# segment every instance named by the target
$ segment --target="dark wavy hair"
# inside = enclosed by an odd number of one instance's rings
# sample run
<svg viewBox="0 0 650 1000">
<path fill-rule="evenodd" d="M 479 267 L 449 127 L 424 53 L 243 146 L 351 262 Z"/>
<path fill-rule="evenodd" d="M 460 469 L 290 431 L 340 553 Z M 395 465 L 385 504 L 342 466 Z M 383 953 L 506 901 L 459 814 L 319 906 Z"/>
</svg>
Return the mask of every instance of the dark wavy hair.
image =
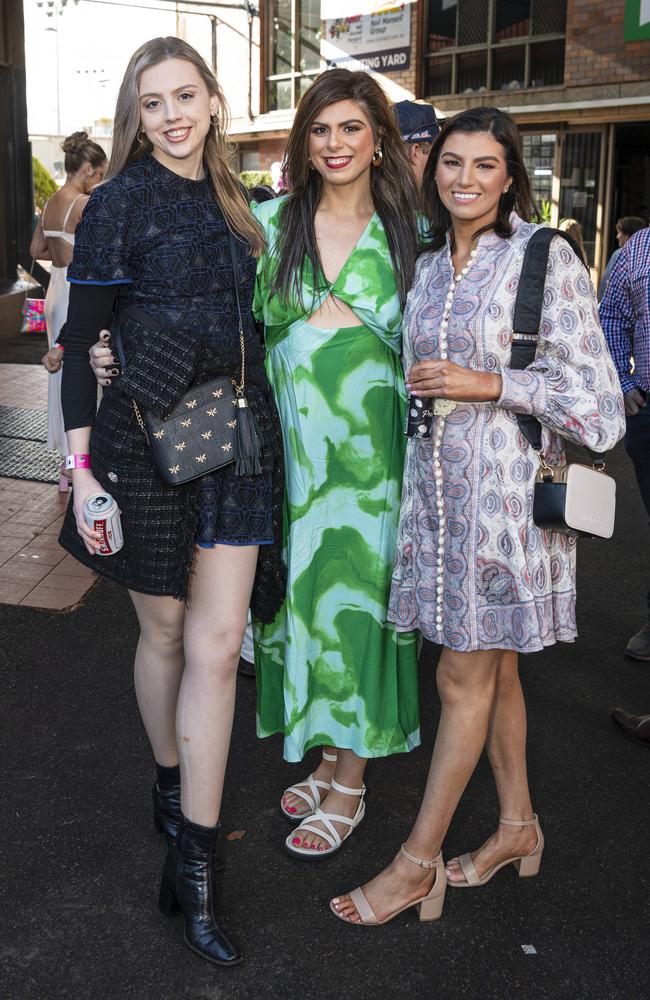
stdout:
<svg viewBox="0 0 650 1000">
<path fill-rule="evenodd" d="M 371 168 L 371 196 L 386 233 L 402 307 L 413 279 L 415 263 L 419 252 L 417 220 L 418 194 L 413 174 L 388 100 L 380 85 L 366 72 L 338 68 L 321 73 L 300 100 L 285 152 L 284 171 L 290 193 L 282 208 L 279 244 L 279 263 L 272 290 L 286 302 L 293 292 L 303 307 L 301 290 L 303 262 L 308 258 L 315 276 L 323 272 L 315 234 L 314 218 L 323 193 L 323 181 L 319 173 L 309 168 L 308 149 L 311 124 L 323 110 L 336 102 L 350 100 L 361 106 L 368 117 L 376 144 L 381 144 L 383 157 L 380 167 Z"/>
<path fill-rule="evenodd" d="M 488 133 L 503 147 L 507 171 L 512 183 L 506 194 L 500 196 L 496 221 L 481 228 L 474 234 L 475 238 L 485 232 L 490 231 L 507 240 L 513 233 L 509 218 L 513 210 L 525 221 L 540 220 L 540 214 L 533 195 L 522 152 L 520 132 L 510 114 L 493 107 L 479 107 L 458 113 L 446 123 L 435 140 L 424 171 L 423 186 L 425 213 L 430 222 L 429 238 L 432 243 L 425 249 L 435 251 L 442 246 L 452 225 L 451 216 L 439 197 L 435 177 L 436 170 L 443 146 L 452 134 Z"/>
</svg>

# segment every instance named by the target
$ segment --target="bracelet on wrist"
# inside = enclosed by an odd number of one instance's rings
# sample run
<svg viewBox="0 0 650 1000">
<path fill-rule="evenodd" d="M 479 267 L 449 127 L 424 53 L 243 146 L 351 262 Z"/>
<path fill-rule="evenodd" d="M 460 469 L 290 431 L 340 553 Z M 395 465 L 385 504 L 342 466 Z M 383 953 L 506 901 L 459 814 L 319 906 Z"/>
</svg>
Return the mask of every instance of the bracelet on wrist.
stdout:
<svg viewBox="0 0 650 1000">
<path fill-rule="evenodd" d="M 65 457 L 65 469 L 68 470 L 78 469 L 80 468 L 89 470 L 91 468 L 90 461 L 90 454 L 72 454 Z"/>
<path fill-rule="evenodd" d="M 58 343 L 54 343 L 52 346 L 56 349 L 62 352 L 64 352 L 65 349 L 63 345 Z"/>
</svg>

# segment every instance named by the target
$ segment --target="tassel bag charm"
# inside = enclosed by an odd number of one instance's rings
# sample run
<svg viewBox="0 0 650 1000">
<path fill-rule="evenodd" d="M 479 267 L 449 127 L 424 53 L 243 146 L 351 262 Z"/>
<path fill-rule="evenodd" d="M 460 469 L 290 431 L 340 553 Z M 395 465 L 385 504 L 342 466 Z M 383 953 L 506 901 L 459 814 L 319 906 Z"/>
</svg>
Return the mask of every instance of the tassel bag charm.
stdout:
<svg viewBox="0 0 650 1000">
<path fill-rule="evenodd" d="M 241 382 L 235 385 L 236 401 L 235 455 L 235 475 L 239 476 L 256 475 L 261 472 L 260 455 L 260 434 L 256 419 L 249 406 L 245 394 L 245 360 L 244 337 L 240 315 L 240 326 L 239 330 L 242 361 Z"/>
</svg>

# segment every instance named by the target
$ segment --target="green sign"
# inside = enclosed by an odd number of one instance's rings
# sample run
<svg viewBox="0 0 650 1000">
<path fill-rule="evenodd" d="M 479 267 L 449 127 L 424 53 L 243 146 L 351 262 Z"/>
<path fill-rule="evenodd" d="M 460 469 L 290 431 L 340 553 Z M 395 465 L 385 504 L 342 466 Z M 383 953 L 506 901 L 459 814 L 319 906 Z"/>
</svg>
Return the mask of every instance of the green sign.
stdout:
<svg viewBox="0 0 650 1000">
<path fill-rule="evenodd" d="M 650 40 L 650 0 L 626 0 L 625 7 L 625 23 L 624 36 L 626 42 L 642 40 Z"/>
</svg>

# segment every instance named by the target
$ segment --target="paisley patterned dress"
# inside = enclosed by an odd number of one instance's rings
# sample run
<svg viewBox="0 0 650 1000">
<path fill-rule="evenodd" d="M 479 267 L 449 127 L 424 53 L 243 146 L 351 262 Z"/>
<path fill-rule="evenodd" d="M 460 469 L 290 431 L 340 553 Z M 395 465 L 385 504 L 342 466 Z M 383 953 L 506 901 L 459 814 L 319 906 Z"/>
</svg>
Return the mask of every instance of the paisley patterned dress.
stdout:
<svg viewBox="0 0 650 1000">
<path fill-rule="evenodd" d="M 255 207 L 255 214 L 265 230 L 268 249 L 258 265 L 254 310 L 265 326 L 267 373 L 276 398 L 284 437 L 286 478 L 284 534 L 289 581 L 286 601 L 272 624 L 255 627 L 258 692 L 258 736 L 283 733 L 285 759 L 298 762 L 310 747 L 327 744 L 351 749 L 364 758 L 408 751 L 419 743 L 416 636 L 398 634 L 386 618 L 398 521 L 405 443 L 403 428 L 405 393 L 399 354 L 401 313 L 386 237 L 378 216 L 372 217 L 334 284 L 316 292 L 308 263 L 303 270 L 303 307 L 294 302 L 287 305 L 269 292 L 277 263 L 275 251 L 284 197 Z M 330 293 L 350 307 L 364 325 L 320 330 L 307 321 Z"/>
<path fill-rule="evenodd" d="M 462 403 L 445 419 L 439 458 L 442 466 L 442 517 L 439 513 L 433 471 L 433 439 L 412 439 L 408 443 L 398 541 L 389 614 L 399 630 L 419 629 L 426 638 L 460 652 L 498 648 L 529 652 L 576 637 L 575 539 L 537 528 L 532 519 L 533 489 L 539 461 L 517 426 L 516 414 L 531 414 L 542 422 L 544 458 L 552 465 L 564 461 L 563 437 L 601 453 L 612 447 L 624 434 L 623 404 L 616 373 L 599 324 L 596 297 L 587 271 L 560 237 L 551 242 L 539 340 L 535 362 L 523 372 L 510 369 L 513 312 L 524 250 L 536 227 L 512 216 L 513 234 L 507 241 L 489 233 L 479 239 L 477 256 L 454 293 L 447 333 L 449 360 L 462 366 L 503 375 L 503 392 L 495 403 Z M 448 246 L 420 258 L 404 315 L 404 365 L 406 372 L 416 360 L 439 358 L 439 332 L 447 292 L 454 272 Z"/>
</svg>

